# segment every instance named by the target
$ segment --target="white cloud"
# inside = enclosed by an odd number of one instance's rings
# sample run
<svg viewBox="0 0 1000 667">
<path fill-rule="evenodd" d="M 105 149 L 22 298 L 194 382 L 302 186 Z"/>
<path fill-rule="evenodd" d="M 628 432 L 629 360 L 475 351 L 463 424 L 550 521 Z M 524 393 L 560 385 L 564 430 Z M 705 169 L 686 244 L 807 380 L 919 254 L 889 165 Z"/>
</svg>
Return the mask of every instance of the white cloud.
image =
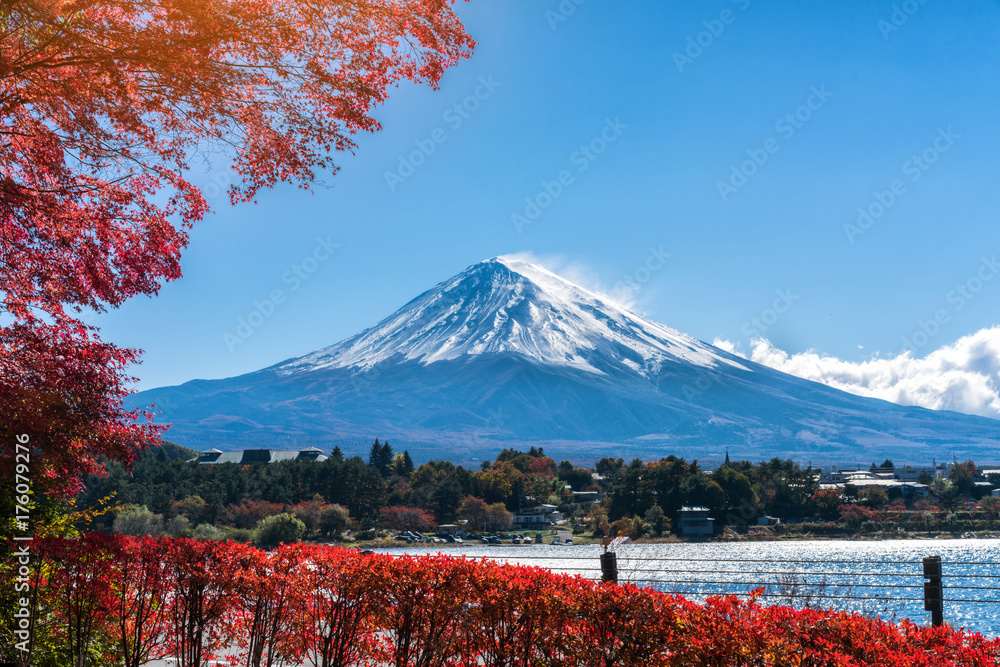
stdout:
<svg viewBox="0 0 1000 667">
<path fill-rule="evenodd" d="M 735 344 L 730 341 L 718 338 L 714 338 L 712 345 L 733 354 L 746 357 L 746 356 L 736 349 Z"/>
<path fill-rule="evenodd" d="M 790 354 L 776 347 L 767 338 L 752 341 L 752 351 L 748 357 L 730 342 L 717 339 L 713 344 L 721 348 L 775 369 L 859 395 L 879 398 L 903 405 L 915 405 L 933 409 L 950 410 L 1000 419 L 1000 326 L 994 326 L 963 337 L 951 345 L 944 346 L 921 358 L 915 358 L 908 352 L 892 358 L 852 362 L 810 351 Z"/>
<path fill-rule="evenodd" d="M 579 260 L 571 260 L 562 255 L 554 254 L 541 255 L 528 251 L 503 254 L 504 258 L 526 262 L 542 267 L 566 280 L 595 294 L 603 299 L 628 310 L 639 312 L 637 300 L 638 287 L 624 285 L 620 281 L 610 286 L 599 276 L 597 272 L 584 262 Z"/>
</svg>

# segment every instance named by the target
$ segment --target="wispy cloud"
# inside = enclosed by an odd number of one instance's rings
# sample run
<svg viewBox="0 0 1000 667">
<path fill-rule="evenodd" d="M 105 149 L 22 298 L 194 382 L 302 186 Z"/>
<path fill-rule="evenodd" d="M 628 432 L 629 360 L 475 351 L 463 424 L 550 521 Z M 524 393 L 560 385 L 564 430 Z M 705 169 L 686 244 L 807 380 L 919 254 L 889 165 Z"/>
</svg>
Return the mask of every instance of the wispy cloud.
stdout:
<svg viewBox="0 0 1000 667">
<path fill-rule="evenodd" d="M 759 363 L 793 375 L 818 382 L 859 395 L 879 398 L 903 405 L 915 405 L 933 409 L 950 410 L 1000 419 L 1000 325 L 975 332 L 919 358 L 914 358 L 909 351 L 892 358 L 876 358 L 860 362 L 846 361 L 812 351 L 790 354 L 776 347 L 767 338 L 754 340 L 749 355 L 727 340 L 715 339 L 714 345 Z"/>
<path fill-rule="evenodd" d="M 608 287 L 607 281 L 602 279 L 595 270 L 581 260 L 570 260 L 565 255 L 552 254 L 542 255 L 526 251 L 503 254 L 506 259 L 522 261 L 539 266 L 593 293 L 610 302 L 631 310 L 637 310 L 637 287 L 633 285 L 625 285 L 620 281 Z"/>
</svg>

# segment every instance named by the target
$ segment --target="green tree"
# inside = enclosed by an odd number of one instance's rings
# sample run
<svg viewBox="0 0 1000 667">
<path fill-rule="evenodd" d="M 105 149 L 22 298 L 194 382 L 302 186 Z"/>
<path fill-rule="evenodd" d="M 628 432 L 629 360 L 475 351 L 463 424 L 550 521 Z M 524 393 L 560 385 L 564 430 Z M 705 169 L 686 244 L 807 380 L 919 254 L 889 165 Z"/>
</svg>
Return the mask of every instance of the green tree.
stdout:
<svg viewBox="0 0 1000 667">
<path fill-rule="evenodd" d="M 575 467 L 568 461 L 564 461 L 559 464 L 558 471 L 558 479 L 564 481 L 571 486 L 573 490 L 580 491 L 585 489 L 593 483 L 593 479 L 589 470 L 581 467 Z"/>
<path fill-rule="evenodd" d="M 873 508 L 878 508 L 887 505 L 889 501 L 888 495 L 884 489 L 877 487 L 863 489 L 859 494 L 859 498 L 862 503 L 868 507 Z"/>
<path fill-rule="evenodd" d="M 757 494 L 748 477 L 744 474 L 733 468 L 731 464 L 727 464 L 714 471 L 710 477 L 723 489 L 725 496 L 725 505 L 724 510 L 727 517 L 731 515 L 741 517 L 756 508 L 758 504 Z"/>
<path fill-rule="evenodd" d="M 955 462 L 949 471 L 948 478 L 955 486 L 959 494 L 964 497 L 972 495 L 975 485 L 975 481 L 978 476 L 978 472 L 975 464 L 971 459 L 961 463 Z"/>
<path fill-rule="evenodd" d="M 225 539 L 225 532 L 213 524 L 207 523 L 202 523 L 195 527 L 191 532 L 191 539 L 197 539 L 219 541 Z"/>
<path fill-rule="evenodd" d="M 680 486 L 680 491 L 686 505 L 703 505 L 709 509 L 710 515 L 718 519 L 724 518 L 726 503 L 726 495 L 722 487 L 709 476 L 701 472 L 686 477 Z"/>
<path fill-rule="evenodd" d="M 349 520 L 349 512 L 345 507 L 335 504 L 328 504 L 320 511 L 318 529 L 322 535 L 339 539 L 343 531 L 347 528 Z"/>
<path fill-rule="evenodd" d="M 818 483 L 815 478 L 815 472 L 811 467 L 803 469 L 795 462 L 789 459 L 782 460 L 776 457 L 768 461 L 762 462 L 754 470 L 754 482 L 765 513 L 784 518 L 801 516 L 818 487 Z"/>
<path fill-rule="evenodd" d="M 263 546 L 276 546 L 283 543 L 299 542 L 304 536 L 306 531 L 306 525 L 294 516 L 285 513 L 264 518 L 258 523 L 253 532 L 253 541 L 257 544 Z"/>
<path fill-rule="evenodd" d="M 391 471 L 391 467 L 393 462 L 393 449 L 387 440 L 383 445 L 376 437 L 370 451 L 368 465 L 377 470 L 382 477 L 388 477 Z"/>
<path fill-rule="evenodd" d="M 643 514 L 653 503 L 646 467 L 641 459 L 635 458 L 626 468 L 615 475 L 615 480 L 609 491 L 607 508 L 609 519 L 613 521 L 628 515 Z"/>
<path fill-rule="evenodd" d="M 438 519 L 438 523 L 449 523 L 453 521 L 465 495 L 461 486 L 455 476 L 449 475 L 435 487 L 432 497 L 432 509 Z"/>
<path fill-rule="evenodd" d="M 949 479 L 941 478 L 935 480 L 931 488 L 933 493 L 937 498 L 943 508 L 952 511 L 958 508 L 964 497 L 958 486 Z"/>
<path fill-rule="evenodd" d="M 691 502 L 683 488 L 684 482 L 693 475 L 702 474 L 697 461 L 688 462 L 683 458 L 669 456 L 650 466 L 648 472 L 653 493 L 655 497 L 655 502 L 662 507 L 665 515 L 670 518 L 675 519 L 679 510 L 682 506 Z M 650 499 L 634 512 L 641 515 L 654 502 Z"/>
<path fill-rule="evenodd" d="M 197 524 L 205 520 L 208 506 L 205 500 L 200 495 L 194 494 L 186 496 L 173 504 L 173 509 L 175 514 L 186 516 L 193 524 Z"/>
<path fill-rule="evenodd" d="M 126 535 L 141 536 L 162 534 L 164 530 L 164 521 L 162 515 L 154 513 L 146 506 L 133 506 L 125 507 L 116 514 L 113 524 L 113 531 Z"/>
<path fill-rule="evenodd" d="M 656 536 L 660 536 L 662 534 L 664 526 L 664 513 L 662 508 L 658 505 L 654 504 L 644 515 L 645 520 L 652 528 Z"/>
<path fill-rule="evenodd" d="M 619 473 L 625 469 L 624 459 L 620 458 L 615 459 L 606 457 L 597 461 L 595 465 L 595 472 L 602 478 L 601 483 L 602 487 L 606 489 L 613 486 Z"/>
<path fill-rule="evenodd" d="M 190 521 L 185 515 L 178 515 L 169 521 L 166 526 L 166 531 L 171 535 L 175 537 L 183 536 L 190 526 Z"/>
</svg>

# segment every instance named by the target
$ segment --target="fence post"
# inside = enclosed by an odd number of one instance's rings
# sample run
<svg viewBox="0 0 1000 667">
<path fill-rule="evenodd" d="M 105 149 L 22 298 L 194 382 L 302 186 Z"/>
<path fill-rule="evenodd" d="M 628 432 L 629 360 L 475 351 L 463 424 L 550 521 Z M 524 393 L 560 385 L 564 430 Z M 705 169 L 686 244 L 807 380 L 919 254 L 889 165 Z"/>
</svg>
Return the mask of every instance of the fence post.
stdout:
<svg viewBox="0 0 1000 667">
<path fill-rule="evenodd" d="M 940 556 L 932 556 L 923 559 L 924 591 L 925 611 L 930 611 L 932 624 L 934 627 L 943 625 L 943 597 L 942 568 Z"/>
<path fill-rule="evenodd" d="M 606 551 L 600 555 L 600 559 L 602 575 L 602 581 L 614 583 L 618 584 L 617 558 L 615 553 Z"/>
</svg>

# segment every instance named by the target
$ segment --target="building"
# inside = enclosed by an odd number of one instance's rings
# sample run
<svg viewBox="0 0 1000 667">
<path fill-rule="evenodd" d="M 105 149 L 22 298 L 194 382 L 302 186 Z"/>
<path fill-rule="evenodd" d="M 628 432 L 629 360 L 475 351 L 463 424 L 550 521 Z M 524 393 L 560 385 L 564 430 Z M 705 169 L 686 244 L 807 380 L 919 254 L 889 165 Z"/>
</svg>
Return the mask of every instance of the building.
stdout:
<svg viewBox="0 0 1000 667">
<path fill-rule="evenodd" d="M 604 494 L 597 491 L 573 491 L 573 504 L 582 504 L 596 502 L 600 501 Z"/>
<path fill-rule="evenodd" d="M 902 497 L 917 496 L 929 496 L 930 487 L 924 484 L 900 481 L 895 479 L 884 479 L 872 477 L 867 478 L 853 477 L 849 481 L 842 483 L 819 483 L 819 489 L 834 489 L 839 493 L 843 493 L 845 486 L 849 484 L 859 491 L 874 488 L 881 488 L 889 493 L 891 489 L 898 489 Z"/>
<path fill-rule="evenodd" d="M 680 535 L 684 536 L 689 535 L 710 535 L 714 534 L 714 518 L 709 517 L 709 508 L 701 506 L 684 506 L 678 512 L 678 528 Z"/>
<path fill-rule="evenodd" d="M 902 482 L 917 482 L 920 477 L 925 474 L 933 480 L 945 476 L 943 468 L 939 466 L 925 466 L 919 467 L 903 466 L 895 469 L 895 474 L 897 479 Z"/>
<path fill-rule="evenodd" d="M 437 535 L 445 536 L 450 535 L 457 537 L 464 537 L 464 530 L 457 524 L 442 524 L 437 527 Z"/>
<path fill-rule="evenodd" d="M 300 450 L 249 449 L 238 452 L 223 452 L 215 448 L 204 451 L 199 456 L 188 461 L 203 464 L 235 463 L 239 464 L 260 463 L 267 464 L 289 460 L 302 460 L 325 461 L 328 457 L 322 454 L 321 450 L 315 447 L 310 447 Z"/>
<path fill-rule="evenodd" d="M 522 509 L 513 515 L 513 525 L 517 528 L 527 529 L 545 527 L 553 525 L 560 521 L 564 518 L 555 505 L 545 504 L 541 504 L 536 506 Z"/>
</svg>

